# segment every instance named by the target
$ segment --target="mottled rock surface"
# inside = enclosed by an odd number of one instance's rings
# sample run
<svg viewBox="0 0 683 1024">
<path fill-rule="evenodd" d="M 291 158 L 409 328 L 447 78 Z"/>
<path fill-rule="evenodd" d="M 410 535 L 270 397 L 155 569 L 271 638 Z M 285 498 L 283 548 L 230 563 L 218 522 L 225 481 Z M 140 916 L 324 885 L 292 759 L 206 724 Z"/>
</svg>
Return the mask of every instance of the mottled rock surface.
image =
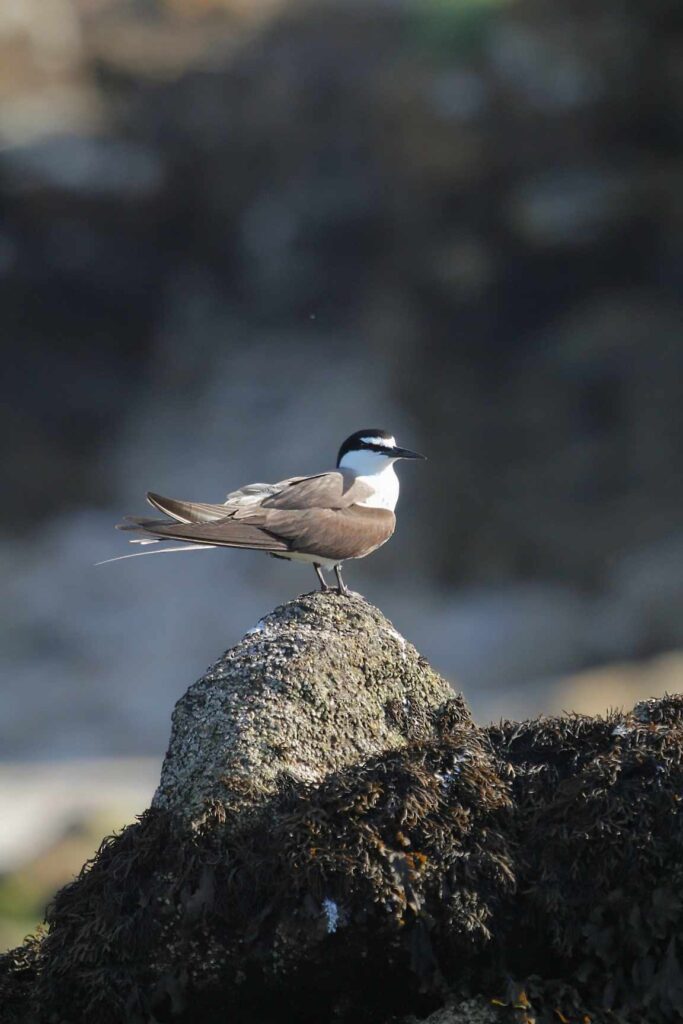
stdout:
<svg viewBox="0 0 683 1024">
<path fill-rule="evenodd" d="M 469 999 L 456 1003 L 452 1003 L 436 1011 L 421 1021 L 412 1016 L 401 1024 L 494 1024 L 501 1019 L 500 1012 L 486 1000 L 480 999 Z"/>
<path fill-rule="evenodd" d="M 186 693 L 175 707 L 171 739 L 153 806 L 195 823 L 214 802 L 232 809 L 248 807 L 276 792 L 283 779 L 301 783 L 320 783 L 328 774 L 387 750 L 398 750 L 415 741 L 434 738 L 433 714 L 455 695 L 452 689 L 378 611 L 359 596 L 312 593 L 283 605 L 260 621 L 237 646 L 226 652 Z M 461 701 L 462 723 L 471 723 L 469 712 Z"/>
</svg>

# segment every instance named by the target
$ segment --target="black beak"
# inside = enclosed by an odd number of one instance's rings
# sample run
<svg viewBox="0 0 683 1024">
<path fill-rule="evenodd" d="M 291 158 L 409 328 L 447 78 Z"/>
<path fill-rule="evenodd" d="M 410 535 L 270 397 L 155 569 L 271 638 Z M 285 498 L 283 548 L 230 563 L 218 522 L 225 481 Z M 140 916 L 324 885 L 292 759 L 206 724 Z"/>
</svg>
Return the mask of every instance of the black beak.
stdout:
<svg viewBox="0 0 683 1024">
<path fill-rule="evenodd" d="M 396 447 L 391 450 L 391 455 L 393 458 L 404 459 L 409 459 L 426 460 L 426 456 L 417 453 L 407 449 L 398 447 Z"/>
</svg>

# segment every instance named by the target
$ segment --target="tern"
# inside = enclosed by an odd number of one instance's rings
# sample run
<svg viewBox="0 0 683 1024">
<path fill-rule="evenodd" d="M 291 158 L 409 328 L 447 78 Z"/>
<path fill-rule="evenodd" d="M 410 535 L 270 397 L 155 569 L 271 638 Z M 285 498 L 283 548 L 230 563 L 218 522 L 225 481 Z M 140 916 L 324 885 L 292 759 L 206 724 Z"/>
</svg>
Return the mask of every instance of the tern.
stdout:
<svg viewBox="0 0 683 1024">
<path fill-rule="evenodd" d="M 224 503 L 214 504 L 166 498 L 150 491 L 146 498 L 154 508 L 165 515 L 164 519 L 128 516 L 116 528 L 137 534 L 130 542 L 145 545 L 168 541 L 181 542 L 181 547 L 174 546 L 136 554 L 148 554 L 190 549 L 226 547 L 261 551 L 274 557 L 312 563 L 323 591 L 332 589 L 326 582 L 324 571 L 335 570 L 338 594 L 350 593 L 342 578 L 342 565 L 346 560 L 366 557 L 388 541 L 396 527 L 395 509 L 399 494 L 399 481 L 393 465 L 400 459 L 425 459 L 422 455 L 398 446 L 394 436 L 381 429 L 365 429 L 353 433 L 340 446 L 335 470 L 308 476 L 292 477 L 273 484 L 253 483 L 229 493 Z"/>
</svg>

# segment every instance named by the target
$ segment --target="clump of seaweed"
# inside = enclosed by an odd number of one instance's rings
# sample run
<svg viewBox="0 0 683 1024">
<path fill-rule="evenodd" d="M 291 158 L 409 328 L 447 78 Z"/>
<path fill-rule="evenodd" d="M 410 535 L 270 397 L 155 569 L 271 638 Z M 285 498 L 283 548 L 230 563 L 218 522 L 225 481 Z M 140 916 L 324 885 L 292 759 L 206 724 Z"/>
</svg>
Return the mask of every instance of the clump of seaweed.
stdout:
<svg viewBox="0 0 683 1024">
<path fill-rule="evenodd" d="M 0 958 L 0 1000 L 3 1024 L 189 1024 L 199 1019 L 205 1024 L 380 1024 L 410 1013 L 423 1015 L 463 996 L 481 995 L 503 1020 L 526 1024 L 667 1024 L 680 1017 L 683 1000 L 680 937 L 683 932 L 683 696 L 639 704 L 633 713 L 594 718 L 572 715 L 478 729 L 469 723 L 460 699 L 432 709 L 428 727 L 404 746 L 333 771 L 317 784 L 280 773 L 273 795 L 243 793 L 249 814 L 216 800 L 190 820 L 157 805 L 103 846 L 74 882 L 58 893 L 47 913 L 48 933 Z M 387 712 L 398 717 L 406 710 L 400 704 Z M 233 794 L 245 779 L 228 780 Z"/>
<path fill-rule="evenodd" d="M 40 952 L 40 939 L 36 936 L 30 936 L 25 939 L 24 944 L 0 956 L 0 1006 L 6 1020 L 10 1022 L 28 1022 L 38 1018 L 33 1017 L 29 1008 L 34 1002 L 38 971 L 38 963 Z"/>
<path fill-rule="evenodd" d="M 283 778 L 279 795 L 254 820 L 231 822 L 218 807 L 208 810 L 200 830 L 190 831 L 164 812 L 153 809 L 121 834 L 108 840 L 77 880 L 58 894 L 48 913 L 49 932 L 40 949 L 38 978 L 33 990 L 33 1007 L 58 1006 L 66 1021 L 97 1020 L 107 1024 L 154 1020 L 318 1021 L 328 1016 L 371 1021 L 392 1011 L 437 1006 L 449 978 L 466 975 L 468 965 L 491 941 L 498 909 L 513 882 L 511 856 L 497 822 L 511 800 L 476 729 L 450 730 L 438 743 L 414 746 L 331 775 L 321 786 L 295 786 Z"/>
<path fill-rule="evenodd" d="M 515 813 L 510 821 L 514 830 L 519 890 L 513 912 L 523 922 L 528 938 L 516 956 L 515 971 L 571 980 L 587 1002 L 600 1011 L 622 1015 L 613 1019 L 666 1023 L 683 1013 L 683 970 L 681 966 L 683 920 L 683 696 L 670 696 L 638 705 L 634 712 L 592 719 L 577 715 L 505 724 L 489 731 L 495 748 L 514 770 Z"/>
</svg>

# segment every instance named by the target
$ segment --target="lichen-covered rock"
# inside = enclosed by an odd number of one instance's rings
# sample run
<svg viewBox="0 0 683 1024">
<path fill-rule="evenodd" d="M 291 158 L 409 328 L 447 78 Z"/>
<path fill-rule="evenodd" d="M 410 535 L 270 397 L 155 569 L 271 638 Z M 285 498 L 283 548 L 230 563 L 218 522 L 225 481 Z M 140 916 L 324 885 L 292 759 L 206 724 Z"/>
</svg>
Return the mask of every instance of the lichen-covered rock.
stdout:
<svg viewBox="0 0 683 1024">
<path fill-rule="evenodd" d="M 185 693 L 174 709 L 172 735 L 153 806 L 179 815 L 184 821 L 198 823 L 208 807 L 217 804 L 224 809 L 253 809 L 259 800 L 274 794 L 286 779 L 302 783 L 321 782 L 327 774 L 387 750 L 394 750 L 434 735 L 433 716 L 455 693 L 379 611 L 359 596 L 341 597 L 334 593 L 312 593 L 292 601 L 267 616 Z M 469 712 L 460 697 L 461 721 L 471 723 Z"/>
<path fill-rule="evenodd" d="M 410 1015 L 439 1024 L 482 1022 L 628 1024 L 671 1024 L 683 1004 L 680 939 L 683 923 L 683 696 L 643 702 L 631 713 L 592 719 L 575 715 L 478 729 L 461 702 L 377 612 L 360 600 L 318 595 L 297 599 L 274 613 L 180 701 L 162 781 L 154 806 L 120 835 L 106 840 L 76 881 L 59 892 L 47 913 L 48 933 L 0 959 L 0 1004 L 7 1024 L 283 1024 L 384 1024 Z"/>
<path fill-rule="evenodd" d="M 401 1024 L 494 1024 L 501 1020 L 500 1011 L 487 1000 L 479 998 L 450 1003 L 432 1013 L 426 1018 L 419 1020 L 413 1016 L 404 1020 Z"/>
</svg>

